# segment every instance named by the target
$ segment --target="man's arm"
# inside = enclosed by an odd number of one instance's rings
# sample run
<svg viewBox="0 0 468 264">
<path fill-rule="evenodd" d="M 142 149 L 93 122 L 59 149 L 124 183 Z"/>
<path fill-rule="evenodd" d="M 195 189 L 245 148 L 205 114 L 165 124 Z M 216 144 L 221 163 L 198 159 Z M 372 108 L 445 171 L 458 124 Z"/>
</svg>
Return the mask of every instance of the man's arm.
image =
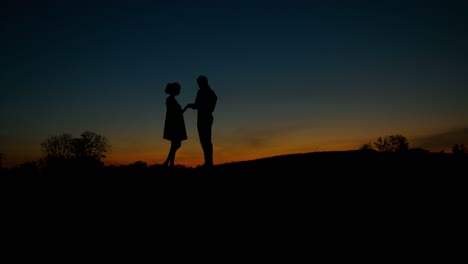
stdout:
<svg viewBox="0 0 468 264">
<path fill-rule="evenodd" d="M 184 108 L 182 112 L 186 112 L 184 111 L 189 108 L 194 109 L 198 109 L 197 105 L 194 103 L 190 103 L 188 104 L 184 107 Z"/>
<path fill-rule="evenodd" d="M 195 106 L 195 104 L 189 103 L 191 104 L 187 104 L 182 111 L 182 113 L 184 113 L 186 109 L 190 108 L 195 109 L 196 109 Z"/>
<path fill-rule="evenodd" d="M 183 110 L 184 113 L 186 109 L 189 108 L 194 109 L 198 109 L 199 103 L 199 92 L 197 92 L 197 95 L 194 103 L 191 103 L 187 104 Z"/>
</svg>

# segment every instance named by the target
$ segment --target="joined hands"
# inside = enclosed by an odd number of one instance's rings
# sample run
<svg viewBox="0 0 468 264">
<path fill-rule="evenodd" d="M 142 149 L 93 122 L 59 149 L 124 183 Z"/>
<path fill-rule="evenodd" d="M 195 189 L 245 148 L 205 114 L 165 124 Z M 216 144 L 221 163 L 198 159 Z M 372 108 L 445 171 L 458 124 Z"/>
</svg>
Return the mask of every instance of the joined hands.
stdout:
<svg viewBox="0 0 468 264">
<path fill-rule="evenodd" d="M 182 111 L 183 114 L 187 108 L 191 108 L 194 109 L 195 105 L 192 103 L 188 104 L 187 104 Z"/>
</svg>

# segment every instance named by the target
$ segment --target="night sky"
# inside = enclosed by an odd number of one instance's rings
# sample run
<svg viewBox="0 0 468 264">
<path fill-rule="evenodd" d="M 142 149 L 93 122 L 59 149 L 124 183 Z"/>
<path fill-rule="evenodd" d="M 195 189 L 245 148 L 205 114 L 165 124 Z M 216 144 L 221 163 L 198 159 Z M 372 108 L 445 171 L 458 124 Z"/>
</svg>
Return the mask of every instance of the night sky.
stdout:
<svg viewBox="0 0 468 264">
<path fill-rule="evenodd" d="M 421 147 L 432 151 L 449 150 L 453 144 L 468 144 L 468 1 L 456 1 L 216 1 L 16 1 L 3 1 L 0 5 L 0 152 L 5 155 L 4 165 L 12 166 L 42 157 L 40 144 L 49 136 L 68 133 L 75 137 L 87 130 L 106 136 L 112 148 L 104 162 L 108 164 L 129 164 L 139 160 L 152 164 L 164 162 L 171 143 L 162 138 L 165 113 L 165 87 L 168 82 L 180 82 L 182 89 L 177 99 L 183 108 L 188 103 L 193 103 L 198 89 L 196 78 L 205 74 L 218 97 L 217 109 L 214 114 L 213 139 L 215 164 L 293 153 L 356 149 L 382 136 L 401 134 L 407 137 L 411 147 Z M 176 165 L 195 166 L 204 162 L 196 128 L 196 111 L 189 109 L 184 114 L 188 135 L 176 157 Z"/>
</svg>

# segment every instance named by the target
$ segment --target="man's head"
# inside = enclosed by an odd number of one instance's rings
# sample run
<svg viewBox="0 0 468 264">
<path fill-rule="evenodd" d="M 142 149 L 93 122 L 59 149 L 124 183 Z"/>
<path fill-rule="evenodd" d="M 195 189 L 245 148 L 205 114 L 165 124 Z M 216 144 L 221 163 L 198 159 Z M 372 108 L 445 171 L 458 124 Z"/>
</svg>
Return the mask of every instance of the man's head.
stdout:
<svg viewBox="0 0 468 264">
<path fill-rule="evenodd" d="M 201 88 L 208 88 L 209 86 L 207 77 L 203 75 L 200 75 L 197 79 L 198 86 Z"/>
</svg>

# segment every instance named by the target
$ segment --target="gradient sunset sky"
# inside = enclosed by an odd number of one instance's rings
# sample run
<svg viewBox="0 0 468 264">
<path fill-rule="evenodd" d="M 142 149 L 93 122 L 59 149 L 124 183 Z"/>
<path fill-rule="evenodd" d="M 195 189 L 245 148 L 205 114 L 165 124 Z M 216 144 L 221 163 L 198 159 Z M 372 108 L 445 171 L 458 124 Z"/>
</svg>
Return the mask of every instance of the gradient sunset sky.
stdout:
<svg viewBox="0 0 468 264">
<path fill-rule="evenodd" d="M 42 157 L 40 143 L 50 136 L 68 133 L 75 137 L 87 130 L 106 136 L 113 147 L 104 162 L 108 164 L 128 164 L 141 160 L 149 164 L 163 163 L 171 143 L 162 137 L 165 114 L 165 87 L 168 82 L 179 82 L 183 88 L 177 99 L 183 107 L 195 99 L 198 75 L 206 75 L 218 96 L 213 128 L 214 160 L 216 164 L 294 153 L 355 149 L 382 136 L 401 134 L 407 137 L 411 147 L 421 147 L 432 151 L 449 150 L 453 144 L 468 144 L 468 1 L 295 1 L 115 1 L 38 1 L 6 0 L 0 4 L 1 39 L 0 48 L 0 152 L 5 155 L 4 165 L 12 166 Z M 189 166 L 203 164 L 203 156 L 196 129 L 196 112 L 189 109 L 184 115 L 189 138 L 177 153 L 175 164 Z"/>
</svg>

